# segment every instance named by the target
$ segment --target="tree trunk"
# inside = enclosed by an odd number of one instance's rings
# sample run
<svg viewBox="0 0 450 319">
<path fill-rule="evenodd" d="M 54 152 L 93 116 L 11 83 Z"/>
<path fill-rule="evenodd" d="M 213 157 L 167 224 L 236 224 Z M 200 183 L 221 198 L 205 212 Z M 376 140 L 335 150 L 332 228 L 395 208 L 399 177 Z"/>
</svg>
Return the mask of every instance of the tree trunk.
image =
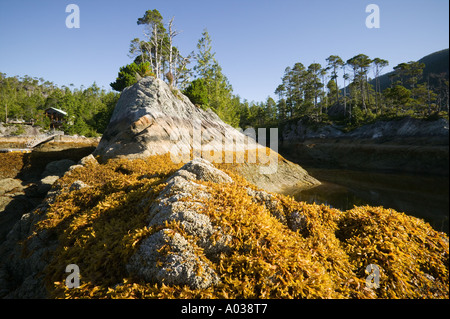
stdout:
<svg viewBox="0 0 450 319">
<path fill-rule="evenodd" d="M 378 94 L 377 81 L 376 79 L 375 86 L 375 112 L 377 115 L 379 110 L 378 99 Z"/>
<path fill-rule="evenodd" d="M 157 32 L 157 27 L 155 26 L 153 30 L 154 35 L 153 38 L 152 42 L 154 50 L 155 50 L 155 74 L 156 78 L 159 78 L 159 67 L 158 50 Z"/>
<path fill-rule="evenodd" d="M 379 109 L 378 102 L 378 81 L 379 83 L 378 76 L 378 66 L 376 66 L 375 77 L 375 111 L 377 115 L 378 113 L 378 107 Z"/>
<path fill-rule="evenodd" d="M 367 99 L 366 103 L 367 101 L 367 105 L 370 109 L 371 102 L 370 104 L 370 93 L 369 86 L 367 78 L 367 73 L 365 77 L 366 94 Z"/>
<path fill-rule="evenodd" d="M 381 86 L 379 82 L 378 84 L 379 100 L 379 109 L 380 115 L 382 114 L 383 106 L 383 102 L 384 98 L 382 93 L 381 92 Z"/>
<path fill-rule="evenodd" d="M 344 117 L 345 119 L 346 111 L 346 105 L 347 107 L 346 102 L 347 102 L 346 89 L 346 78 L 347 76 L 345 72 L 345 64 L 343 68 L 344 76 L 343 74 L 344 84 L 344 98 L 343 96 L 344 100 Z"/>
<path fill-rule="evenodd" d="M 335 77 L 336 91 L 336 102 L 339 110 L 340 103 L 339 102 L 339 92 L 337 80 L 337 76 Z M 336 75 L 336 72 L 335 73 Z"/>
<path fill-rule="evenodd" d="M 176 36 L 176 32 L 172 30 L 174 17 L 173 19 L 173 16 L 169 23 L 169 71 L 172 75 L 173 73 L 173 60 L 172 62 L 173 56 L 173 49 L 172 47 L 173 37 Z"/>
<path fill-rule="evenodd" d="M 428 97 L 428 101 L 430 112 L 431 115 L 431 92 L 429 84 L 429 77 L 428 75 L 427 84 Z"/>
<path fill-rule="evenodd" d="M 364 84 L 362 78 L 360 80 L 360 94 L 361 92 L 362 105 L 365 111 L 367 112 L 367 110 L 364 97 Z"/>
<path fill-rule="evenodd" d="M 347 100 L 346 93 L 346 89 L 345 78 L 344 80 L 344 98 L 343 96 L 344 100 L 344 118 L 346 114 L 346 98 Z"/>
<path fill-rule="evenodd" d="M 160 43 L 159 47 L 160 49 L 159 56 L 159 60 L 158 64 L 159 64 L 161 78 L 163 79 L 164 73 L 164 67 L 162 59 L 163 53 L 163 38 L 160 39 Z"/>
<path fill-rule="evenodd" d="M 326 83 L 325 85 L 326 80 L 327 80 L 325 75 L 323 75 L 322 78 L 322 85 L 323 83 L 322 90 L 322 94 L 324 98 L 324 102 L 326 103 L 321 103 L 321 115 L 322 113 L 322 105 L 326 106 L 325 107 L 325 112 L 327 112 L 328 104 L 328 100 L 326 96 L 325 91 Z"/>
<path fill-rule="evenodd" d="M 153 59 L 151 50 L 151 46 L 148 51 L 147 49 L 149 55 L 150 63 L 150 65 L 152 69 L 153 72 L 154 70 Z"/>
<path fill-rule="evenodd" d="M 352 113 L 352 104 L 350 104 L 349 107 L 349 119 L 351 123 Z"/>
<path fill-rule="evenodd" d="M 446 90 L 445 88 L 446 96 L 446 103 L 447 113 L 449 113 L 449 88 L 447 84 L 446 86 Z"/>
</svg>

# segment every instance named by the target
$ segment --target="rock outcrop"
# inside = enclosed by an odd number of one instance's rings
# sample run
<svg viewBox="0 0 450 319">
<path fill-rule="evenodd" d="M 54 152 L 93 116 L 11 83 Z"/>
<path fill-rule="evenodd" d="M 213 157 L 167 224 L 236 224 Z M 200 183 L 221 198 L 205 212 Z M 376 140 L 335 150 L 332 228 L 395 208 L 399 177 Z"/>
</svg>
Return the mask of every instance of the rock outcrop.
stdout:
<svg viewBox="0 0 450 319">
<path fill-rule="evenodd" d="M 40 201 L 39 197 L 36 191 L 37 187 L 35 184 L 25 184 L 19 179 L 8 178 L 4 179 L 0 179 L 0 244 L 4 239 L 7 234 L 18 220 L 21 218 L 22 214 L 34 208 Z"/>
<path fill-rule="evenodd" d="M 222 171 L 217 169 L 209 162 L 199 157 L 186 164 L 167 180 L 167 185 L 148 209 L 148 226 L 160 226 L 162 229 L 145 239 L 127 264 L 127 268 L 131 276 L 149 282 L 155 282 L 173 285 L 188 286 L 193 289 L 205 289 L 219 283 L 219 276 L 207 265 L 213 261 L 217 261 L 218 254 L 232 251 L 232 237 L 224 232 L 220 226 L 214 226 L 207 215 L 198 213 L 203 206 L 202 201 L 210 199 L 210 194 L 206 186 L 198 183 L 198 181 L 206 181 L 216 183 L 233 183 L 232 178 Z M 297 210 L 286 215 L 279 209 L 278 202 L 273 195 L 262 190 L 254 190 L 247 187 L 247 193 L 255 203 L 263 204 L 272 215 L 289 228 L 294 231 L 304 232 L 306 228 L 306 218 Z M 171 222 L 178 222 L 189 238 L 186 238 L 166 226 Z M 201 255 L 196 254 L 195 245 L 203 250 Z M 145 210 L 146 204 L 146 198 L 140 204 Z"/>
<path fill-rule="evenodd" d="M 328 125 L 314 128 L 300 120 L 286 125 L 280 133 L 282 137 L 279 150 L 282 155 L 295 162 L 299 162 L 307 165 L 370 170 L 385 170 L 430 174 L 449 174 L 448 167 L 449 155 L 448 151 L 449 131 L 449 125 L 448 120 L 442 119 L 431 121 L 421 120 L 407 117 L 399 120 L 385 121 L 380 121 L 360 127 L 345 133 L 340 126 Z"/>
<path fill-rule="evenodd" d="M 94 154 L 99 155 L 104 159 L 121 157 L 134 158 L 143 158 L 153 155 L 164 154 L 175 150 L 174 145 L 183 151 L 200 150 L 207 146 L 213 150 L 222 151 L 224 137 L 235 138 L 237 150 L 244 150 L 246 146 L 242 134 L 225 123 L 211 110 L 205 111 L 192 104 L 189 99 L 177 91 L 171 90 L 167 84 L 161 80 L 151 77 L 146 77 L 134 85 L 125 89 L 122 93 L 111 118 L 108 126 Z M 210 143 L 212 139 L 216 143 Z"/>
<path fill-rule="evenodd" d="M 144 158 L 149 156 L 170 153 L 172 160 L 187 163 L 192 157 L 202 157 L 216 163 L 227 163 L 227 153 L 242 154 L 246 152 L 255 152 L 258 148 L 262 154 L 267 149 L 255 141 L 254 136 L 248 136 L 244 134 L 223 122 L 215 113 L 210 110 L 205 111 L 192 104 L 186 96 L 171 88 L 162 80 L 151 77 L 147 77 L 123 91 L 101 140 L 93 155 L 100 156 L 101 160 L 124 157 L 129 159 Z M 283 159 L 279 160 L 278 152 L 271 150 L 269 156 L 262 161 L 258 153 L 258 159 L 241 161 L 238 169 L 240 174 L 258 186 L 270 191 L 282 192 L 284 188 L 298 187 L 309 187 L 321 184 L 299 166 Z M 273 147 L 277 145 L 267 145 Z"/>
<path fill-rule="evenodd" d="M 66 171 L 73 165 L 75 165 L 74 161 L 67 159 L 56 161 L 51 162 L 46 166 L 44 171 L 41 175 L 41 178 L 38 189 L 38 192 L 45 195 L 51 188 L 51 187 L 59 178 L 63 176 Z"/>
<path fill-rule="evenodd" d="M 194 182 L 200 180 L 218 183 L 229 183 L 233 180 L 225 173 L 217 169 L 210 163 L 202 159 L 195 159 L 186 164 L 169 179 L 166 187 L 149 209 L 149 226 L 163 226 L 170 222 L 180 222 L 187 234 L 199 240 L 193 244 L 203 248 L 206 257 L 211 258 L 230 248 L 227 244 L 232 240 L 218 227 L 214 227 L 208 217 L 197 212 L 202 205 L 198 200 L 202 198 L 207 199 L 209 195 L 205 186 Z M 187 285 L 193 289 L 204 289 L 219 282 L 218 276 L 208 265 L 208 260 L 203 260 L 195 254 L 195 250 L 187 239 L 169 229 L 162 229 L 144 240 L 137 251 L 132 257 L 127 267 L 131 275 L 136 276 L 150 282 L 156 282 L 179 285 Z M 171 246 L 171 253 L 167 254 L 162 248 Z M 215 241 L 211 241 L 214 235 Z"/>
<path fill-rule="evenodd" d="M 303 121 L 299 120 L 286 126 L 283 130 L 283 140 L 287 142 L 292 141 L 302 141 L 312 139 L 331 139 L 335 138 L 350 139 L 370 139 L 374 141 L 393 141 L 401 139 L 422 138 L 426 138 L 429 144 L 437 144 L 448 143 L 449 125 L 448 120 L 442 118 L 434 121 L 428 120 L 423 120 L 406 117 L 400 120 L 384 121 L 378 121 L 372 124 L 367 124 L 348 132 L 344 132 L 341 127 L 334 125 L 327 125 L 314 128 Z"/>
</svg>

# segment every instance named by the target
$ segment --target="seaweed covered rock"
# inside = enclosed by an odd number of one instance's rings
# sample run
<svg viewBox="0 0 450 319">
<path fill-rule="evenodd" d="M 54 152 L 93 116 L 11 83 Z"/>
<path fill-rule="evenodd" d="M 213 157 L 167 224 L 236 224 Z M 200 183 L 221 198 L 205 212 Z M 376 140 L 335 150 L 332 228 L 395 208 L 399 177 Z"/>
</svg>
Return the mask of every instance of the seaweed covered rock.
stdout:
<svg viewBox="0 0 450 319">
<path fill-rule="evenodd" d="M 127 268 L 133 275 L 138 276 L 146 281 L 163 283 L 167 285 L 186 285 L 193 289 L 205 289 L 219 281 L 217 274 L 209 267 L 207 263 L 198 258 L 194 248 L 183 236 L 168 229 L 164 229 L 154 234 L 153 234 L 143 241 L 136 254 L 132 256 Z"/>
<path fill-rule="evenodd" d="M 51 188 L 54 183 L 73 165 L 76 163 L 72 160 L 66 159 L 54 161 L 47 164 L 44 171 L 41 175 L 41 179 L 38 188 L 38 192 L 45 195 Z"/>
<path fill-rule="evenodd" d="M 52 253 L 58 245 L 58 241 L 53 232 L 45 229 L 35 233 L 33 232 L 34 226 L 46 217 L 40 213 L 47 211 L 50 203 L 58 192 L 54 187 L 52 192 L 48 195 L 46 199 L 31 212 L 23 214 L 19 221 L 13 226 L 0 246 L 0 258 L 2 262 L 0 266 L 0 297 L 5 298 L 43 298 L 47 297 L 47 292 L 44 284 L 42 272 L 48 264 L 51 259 Z M 24 241 L 30 237 L 25 246 Z"/>
<path fill-rule="evenodd" d="M 292 198 L 259 189 L 237 174 L 201 159 L 196 159 L 184 165 L 172 163 L 168 154 L 137 160 L 117 159 L 103 164 L 87 163 L 68 172 L 54 184 L 44 205 L 23 217 L 0 247 L 0 297 L 19 298 L 263 298 L 448 298 L 449 247 L 447 235 L 436 231 L 423 220 L 381 207 L 357 207 L 345 212 L 322 205 L 312 205 L 296 201 Z M 80 287 L 73 289 L 65 285 L 67 264 L 78 264 L 81 273 Z M 379 270 L 379 287 L 368 284 L 368 268 Z"/>
<path fill-rule="evenodd" d="M 208 264 L 207 256 L 211 258 L 228 248 L 227 244 L 230 240 L 229 236 L 224 235 L 220 227 L 214 227 L 208 216 L 196 212 L 202 207 L 201 200 L 209 197 L 205 186 L 194 182 L 197 180 L 221 183 L 231 183 L 232 179 L 225 173 L 217 169 L 210 163 L 202 159 L 195 159 L 186 164 L 169 179 L 165 188 L 150 207 L 148 216 L 149 227 L 156 226 L 163 227 L 172 222 L 179 222 L 184 232 L 191 238 L 196 238 L 191 245 L 188 240 L 178 233 L 165 228 L 146 239 L 140 246 L 136 253 L 132 256 L 127 268 L 132 276 L 141 278 L 146 281 L 170 284 L 187 285 L 193 289 L 204 289 L 219 282 L 218 276 Z M 204 251 L 196 254 L 195 246 L 201 247 Z"/>
<path fill-rule="evenodd" d="M 0 297 L 5 298 L 44 298 L 49 297 L 45 287 L 43 271 L 51 260 L 54 251 L 59 245 L 58 239 L 53 229 L 38 229 L 37 225 L 48 218 L 47 213 L 48 210 L 57 197 L 72 191 L 79 190 L 89 186 L 82 181 L 76 180 L 69 185 L 60 184 L 56 181 L 63 176 L 70 176 L 70 171 L 66 172 L 68 168 L 75 163 L 70 160 L 60 160 L 48 164 L 42 176 L 44 176 L 43 180 L 50 177 L 52 181 L 51 184 L 47 185 L 45 191 L 47 195 L 43 201 L 31 211 L 22 215 L 22 216 L 9 231 L 5 239 L 0 246 L 0 258 L 2 262 L 0 266 Z M 88 166 L 87 161 L 78 167 Z"/>
</svg>

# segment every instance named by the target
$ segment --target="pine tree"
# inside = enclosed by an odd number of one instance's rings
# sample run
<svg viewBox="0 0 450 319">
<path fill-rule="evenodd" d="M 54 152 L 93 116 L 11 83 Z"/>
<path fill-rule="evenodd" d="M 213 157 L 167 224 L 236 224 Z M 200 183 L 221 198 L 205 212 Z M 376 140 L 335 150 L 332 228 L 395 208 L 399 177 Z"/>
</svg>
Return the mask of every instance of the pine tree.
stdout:
<svg viewBox="0 0 450 319">
<path fill-rule="evenodd" d="M 331 72 L 331 80 L 334 81 L 335 87 L 334 91 L 335 91 L 336 98 L 336 102 L 339 107 L 339 90 L 337 81 L 338 75 L 338 69 L 343 67 L 344 65 L 344 61 L 337 55 L 330 55 L 326 60 L 328 63 L 328 65 L 332 71 Z"/>
<path fill-rule="evenodd" d="M 367 76 L 368 70 L 372 61 L 367 55 L 363 54 L 359 54 L 348 60 L 347 59 L 347 64 L 353 68 L 354 72 L 354 82 L 358 83 L 359 85 L 361 100 L 363 109 L 367 114 L 367 107 L 366 103 L 368 99 L 368 96 L 365 96 L 365 86 L 368 86 L 367 80 Z"/>
<path fill-rule="evenodd" d="M 381 106 L 380 95 L 381 91 L 379 77 L 381 72 L 383 68 L 389 65 L 389 61 L 379 58 L 374 58 L 372 62 L 374 66 L 375 86 L 375 95 L 376 113 L 380 112 L 380 114 L 382 109 Z"/>
<path fill-rule="evenodd" d="M 149 62 L 142 63 L 138 65 L 134 62 L 125 66 L 121 67 L 115 82 L 110 83 L 110 86 L 115 90 L 120 92 L 127 87 L 132 85 L 136 83 L 139 79 L 147 76 L 154 75 L 151 71 Z"/>
<path fill-rule="evenodd" d="M 212 50 L 212 40 L 206 28 L 197 44 L 198 52 L 193 56 L 197 63 L 194 68 L 196 79 L 183 91 L 187 96 L 196 100 L 200 95 L 203 108 L 211 108 L 223 120 L 227 123 L 233 126 L 238 126 L 240 120 L 238 112 L 239 105 L 234 98 L 231 85 L 229 83 L 227 78 L 223 73 L 218 61 L 214 58 L 215 54 Z M 203 92 L 206 91 L 206 96 Z"/>
</svg>

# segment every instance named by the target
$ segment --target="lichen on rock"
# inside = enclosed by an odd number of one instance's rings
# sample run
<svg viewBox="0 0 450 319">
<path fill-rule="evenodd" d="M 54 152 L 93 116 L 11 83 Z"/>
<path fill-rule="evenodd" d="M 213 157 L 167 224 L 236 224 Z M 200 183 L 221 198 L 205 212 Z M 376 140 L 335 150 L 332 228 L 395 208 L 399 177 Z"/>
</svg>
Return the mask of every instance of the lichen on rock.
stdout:
<svg viewBox="0 0 450 319">
<path fill-rule="evenodd" d="M 172 231 L 168 228 L 164 228 L 143 241 L 136 253 L 132 256 L 127 268 L 131 276 L 137 277 L 146 281 L 170 284 L 187 285 L 193 289 L 204 289 L 219 282 L 217 274 L 209 267 L 207 263 L 200 260 L 208 257 L 212 259 L 220 253 L 230 248 L 226 245 L 230 240 L 229 236 L 224 235 L 219 227 L 214 227 L 208 216 L 198 213 L 199 209 L 204 206 L 200 201 L 210 196 L 205 186 L 194 182 L 198 180 L 220 183 L 231 183 L 232 179 L 225 173 L 217 169 L 210 163 L 202 159 L 194 159 L 186 164 L 168 179 L 166 187 L 155 200 L 148 213 L 149 227 L 159 226 L 163 227 L 173 222 L 178 222 L 189 238 L 194 239 L 193 245 L 197 245 L 204 250 L 197 255 L 188 240 L 178 233 Z M 166 250 L 166 258 L 161 257 L 161 250 Z M 213 244 L 212 239 L 213 235 L 215 239 Z"/>
<path fill-rule="evenodd" d="M 179 234 L 168 229 L 163 229 L 151 235 L 143 241 L 135 254 L 131 257 L 130 261 L 127 265 L 127 269 L 131 275 L 149 282 L 155 282 L 168 285 L 186 285 L 193 289 L 204 289 L 218 282 L 219 278 L 215 272 L 203 261 L 196 255 L 195 250 L 185 238 Z"/>
</svg>

